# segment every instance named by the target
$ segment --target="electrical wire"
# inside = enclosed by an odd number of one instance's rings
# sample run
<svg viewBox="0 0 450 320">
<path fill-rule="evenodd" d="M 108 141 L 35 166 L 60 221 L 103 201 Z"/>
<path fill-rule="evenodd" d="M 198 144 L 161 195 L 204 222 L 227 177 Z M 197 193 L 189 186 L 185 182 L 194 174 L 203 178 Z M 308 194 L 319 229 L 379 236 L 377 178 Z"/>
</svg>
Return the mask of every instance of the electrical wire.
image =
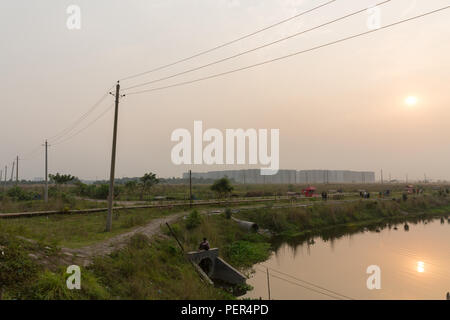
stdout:
<svg viewBox="0 0 450 320">
<path fill-rule="evenodd" d="M 308 10 L 299 13 L 293 16 L 286 19 L 280 21 L 276 23 L 250 33 L 225 43 L 203 51 L 193 55 L 162 66 L 143 72 L 128 76 L 119 80 L 123 81 L 138 77 L 147 74 L 155 72 L 175 65 L 195 58 L 206 54 L 235 43 L 267 30 L 282 24 L 299 17 L 308 13 L 312 12 L 328 5 L 338 0 L 332 0 Z"/>
<path fill-rule="evenodd" d="M 36 154 L 38 150 L 43 146 L 41 145 L 39 145 L 37 146 L 33 149 L 24 155 L 22 159 L 21 157 L 20 160 L 24 161 L 33 159 L 35 158 L 35 156 L 31 157 L 32 155 Z"/>
<path fill-rule="evenodd" d="M 409 18 L 405 19 L 374 29 L 346 37 L 330 42 L 286 55 L 271 59 L 263 61 L 259 63 L 254 64 L 242 67 L 228 71 L 215 74 L 187 81 L 177 83 L 170 85 L 159 87 L 143 90 L 127 93 L 127 95 L 132 95 L 156 91 L 162 90 L 170 88 L 177 87 L 198 82 L 215 78 L 230 74 L 249 69 L 267 64 L 288 58 L 298 55 L 316 50 L 359 37 L 395 26 L 404 23 L 427 16 L 450 8 L 450 6 L 447 6 L 431 11 Z"/>
<path fill-rule="evenodd" d="M 354 300 L 356 300 L 355 299 L 345 295 L 339 293 L 335 291 L 331 290 L 328 289 L 307 281 L 293 276 L 275 269 L 268 267 L 262 264 L 261 265 L 267 268 L 272 271 L 276 272 L 280 274 L 291 278 L 296 280 L 307 284 L 317 288 L 323 290 L 327 291 L 335 295 L 337 295 L 347 299 Z"/>
<path fill-rule="evenodd" d="M 53 146 L 55 146 L 66 142 L 69 140 L 70 140 L 82 132 L 87 129 L 101 118 L 109 111 L 110 111 L 114 104 L 111 104 L 108 108 L 103 111 L 103 112 L 87 125 L 81 129 L 65 139 L 53 144 Z"/>
<path fill-rule="evenodd" d="M 76 128 L 77 125 L 82 121 L 88 117 L 96 108 L 100 106 L 104 99 L 109 95 L 109 91 L 113 88 L 113 86 L 107 89 L 107 90 L 97 102 L 93 104 L 90 108 L 71 125 L 58 133 L 46 139 L 48 141 L 53 143 L 59 140 Z"/>
<path fill-rule="evenodd" d="M 343 300 L 342 298 L 334 296 L 335 295 L 328 294 L 312 288 L 305 286 L 295 282 L 289 280 L 278 276 L 273 274 L 270 274 L 270 277 L 272 277 L 286 282 L 303 288 L 311 291 L 317 293 L 330 297 L 337 300 Z M 265 273 L 266 273 L 266 271 L 255 268 L 259 271 Z"/>
<path fill-rule="evenodd" d="M 186 74 L 206 68 L 238 57 L 270 46 L 310 32 L 331 24 L 335 23 L 339 21 L 344 20 L 353 16 L 367 11 L 367 8 L 366 8 L 347 14 L 343 16 L 310 28 L 290 35 L 276 40 L 236 54 L 231 56 L 220 59 L 207 64 L 206 64 L 177 73 L 164 77 L 157 79 L 123 88 L 124 91 L 163 81 L 182 75 Z M 386 0 L 374 5 L 374 7 L 380 6 L 387 3 L 393 0 Z"/>
</svg>

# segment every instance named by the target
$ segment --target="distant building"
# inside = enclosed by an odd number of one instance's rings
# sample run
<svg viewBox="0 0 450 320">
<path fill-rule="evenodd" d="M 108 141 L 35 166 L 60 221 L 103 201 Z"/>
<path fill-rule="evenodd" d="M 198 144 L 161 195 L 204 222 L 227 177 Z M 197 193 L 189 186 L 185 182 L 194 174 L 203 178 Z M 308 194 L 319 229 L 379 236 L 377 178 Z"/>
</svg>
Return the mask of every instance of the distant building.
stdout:
<svg viewBox="0 0 450 320">
<path fill-rule="evenodd" d="M 368 171 L 363 171 L 337 170 L 301 170 L 297 172 L 297 183 L 375 183 L 375 173 Z"/>
<path fill-rule="evenodd" d="M 364 171 L 334 170 L 279 170 L 277 174 L 265 176 L 260 174 L 260 169 L 245 169 L 243 170 L 228 170 L 220 171 L 198 172 L 192 172 L 192 178 L 203 179 L 211 179 L 215 180 L 226 176 L 238 183 L 257 184 L 262 184 L 266 183 L 271 184 L 292 184 L 299 183 L 303 184 L 316 183 L 375 183 L 375 173 L 370 171 Z M 183 174 L 184 179 L 189 179 L 189 172 Z"/>
<path fill-rule="evenodd" d="M 33 177 L 33 182 L 39 182 L 44 181 L 44 178 L 42 177 L 35 177 L 34 179 Z"/>
</svg>

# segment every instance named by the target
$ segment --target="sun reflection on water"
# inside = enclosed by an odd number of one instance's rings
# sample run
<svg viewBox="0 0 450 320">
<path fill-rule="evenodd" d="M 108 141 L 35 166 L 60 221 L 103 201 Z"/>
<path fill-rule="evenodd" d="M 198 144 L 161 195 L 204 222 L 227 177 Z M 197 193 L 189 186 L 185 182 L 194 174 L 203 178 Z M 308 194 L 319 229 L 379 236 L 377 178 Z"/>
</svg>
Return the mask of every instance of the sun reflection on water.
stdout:
<svg viewBox="0 0 450 320">
<path fill-rule="evenodd" d="M 425 269 L 424 262 L 420 261 L 418 261 L 417 264 L 417 272 L 422 273 L 426 270 Z"/>
</svg>

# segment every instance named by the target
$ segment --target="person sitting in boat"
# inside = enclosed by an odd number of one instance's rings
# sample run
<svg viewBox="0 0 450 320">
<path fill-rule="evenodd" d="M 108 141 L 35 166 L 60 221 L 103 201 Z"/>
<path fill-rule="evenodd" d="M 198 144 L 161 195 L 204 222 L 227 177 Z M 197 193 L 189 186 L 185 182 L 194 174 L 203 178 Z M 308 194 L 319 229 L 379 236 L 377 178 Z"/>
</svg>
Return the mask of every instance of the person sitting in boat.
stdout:
<svg viewBox="0 0 450 320">
<path fill-rule="evenodd" d="M 210 246 L 206 238 L 203 238 L 203 240 L 200 244 L 199 246 L 199 250 L 209 250 L 210 248 Z"/>
</svg>

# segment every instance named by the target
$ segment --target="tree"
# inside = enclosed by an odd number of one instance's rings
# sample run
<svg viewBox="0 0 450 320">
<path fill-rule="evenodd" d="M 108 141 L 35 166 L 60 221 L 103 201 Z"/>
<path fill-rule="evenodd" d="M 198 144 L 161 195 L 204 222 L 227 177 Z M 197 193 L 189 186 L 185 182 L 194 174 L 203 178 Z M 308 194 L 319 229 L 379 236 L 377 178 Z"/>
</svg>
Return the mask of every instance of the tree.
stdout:
<svg viewBox="0 0 450 320">
<path fill-rule="evenodd" d="M 156 174 L 149 172 L 151 173 L 148 173 L 144 174 L 144 176 L 140 178 L 141 186 L 141 191 L 140 200 L 143 200 L 144 193 L 148 193 L 150 191 L 151 187 L 159 183 L 159 179 L 157 177 L 156 179 Z"/>
<path fill-rule="evenodd" d="M 55 183 L 58 184 L 65 184 L 72 181 L 76 179 L 76 177 L 69 174 L 65 175 L 57 173 L 55 174 L 57 175 L 49 174 L 50 181 Z"/>
<path fill-rule="evenodd" d="M 227 196 L 231 193 L 234 188 L 231 185 L 230 180 L 226 177 L 225 177 L 218 180 L 216 180 L 210 188 L 210 189 L 218 195 L 218 198 L 223 198 Z"/>
<path fill-rule="evenodd" d="M 135 191 L 137 187 L 137 183 L 138 184 L 136 180 L 130 180 L 125 183 L 125 188 L 126 188 L 128 193 L 131 194 L 133 194 Z"/>
<path fill-rule="evenodd" d="M 62 174 L 56 173 L 56 175 L 50 174 L 49 175 L 50 181 L 54 183 L 58 186 L 60 185 L 70 183 L 68 182 L 78 181 L 78 178 L 69 174 L 65 175 L 66 174 Z"/>
</svg>

